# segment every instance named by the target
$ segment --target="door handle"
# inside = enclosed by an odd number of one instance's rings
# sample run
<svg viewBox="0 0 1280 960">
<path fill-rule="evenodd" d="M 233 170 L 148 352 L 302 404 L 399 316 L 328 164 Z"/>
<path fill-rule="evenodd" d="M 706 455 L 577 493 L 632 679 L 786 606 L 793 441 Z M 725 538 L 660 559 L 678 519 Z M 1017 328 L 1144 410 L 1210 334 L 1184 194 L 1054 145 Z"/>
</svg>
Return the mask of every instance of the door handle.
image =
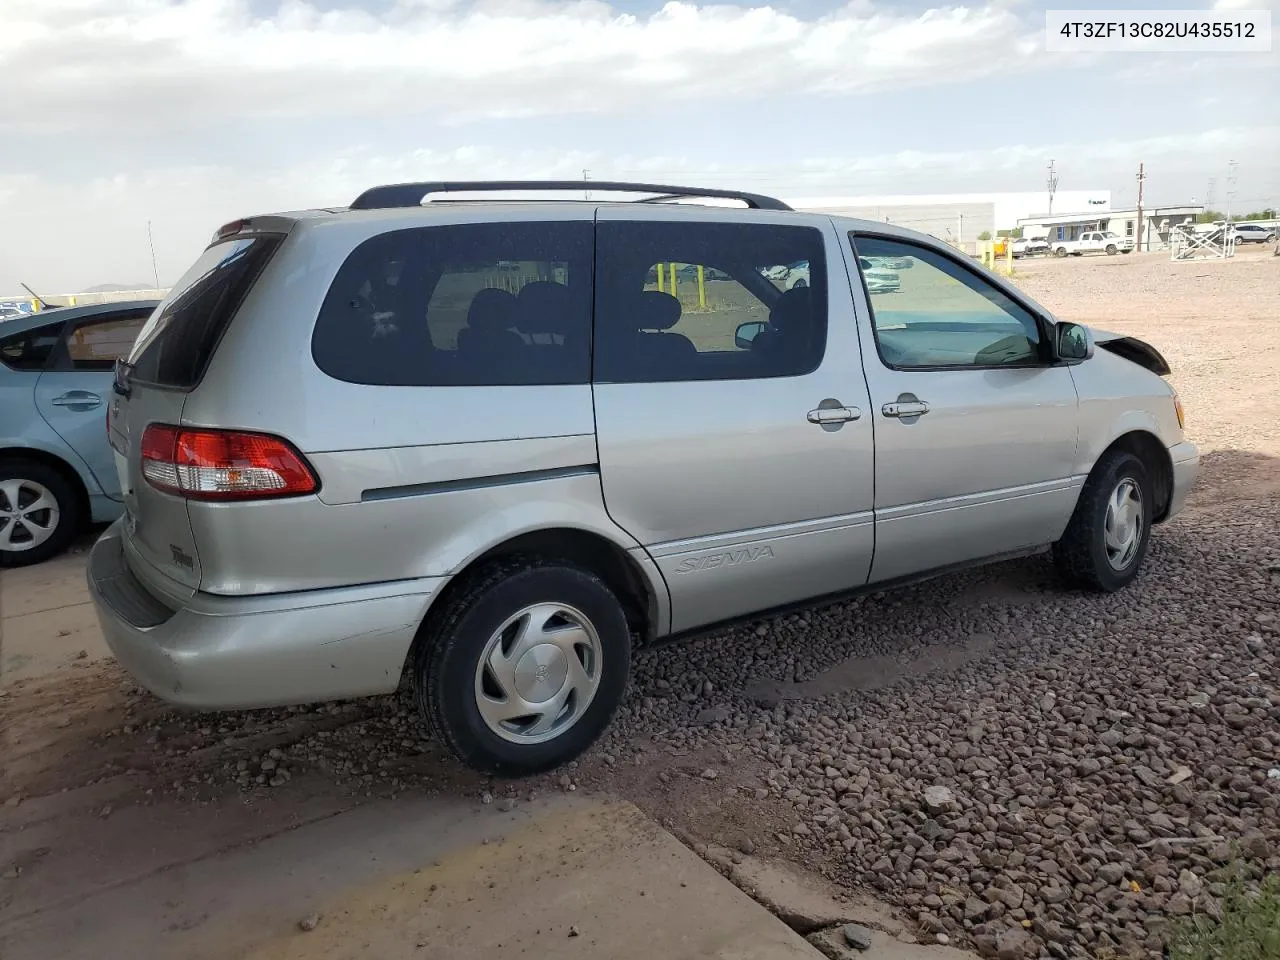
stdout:
<svg viewBox="0 0 1280 960">
<path fill-rule="evenodd" d="M 858 420 L 861 415 L 860 409 L 844 406 L 836 407 L 822 407 L 811 410 L 806 415 L 809 422 L 819 425 L 841 423 Z"/>
<path fill-rule="evenodd" d="M 901 400 L 884 404 L 882 408 L 882 413 L 885 417 L 896 418 L 915 418 L 928 413 L 930 409 L 929 403 L 919 400 Z"/>
<path fill-rule="evenodd" d="M 85 409 L 92 409 L 101 405 L 102 401 L 100 396 L 86 391 L 72 391 L 54 398 L 50 401 L 52 405 Z"/>
</svg>

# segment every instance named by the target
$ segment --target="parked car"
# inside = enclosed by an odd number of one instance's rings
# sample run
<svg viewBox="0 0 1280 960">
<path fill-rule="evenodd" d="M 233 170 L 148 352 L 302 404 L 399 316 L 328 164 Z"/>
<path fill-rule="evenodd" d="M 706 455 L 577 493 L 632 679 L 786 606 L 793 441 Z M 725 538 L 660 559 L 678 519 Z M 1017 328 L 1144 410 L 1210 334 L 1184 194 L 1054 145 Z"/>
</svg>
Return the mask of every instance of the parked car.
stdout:
<svg viewBox="0 0 1280 960">
<path fill-rule="evenodd" d="M 61 552 L 87 523 L 113 521 L 122 511 L 117 474 L 105 427 L 106 401 L 112 390 L 114 361 L 126 353 L 157 301 L 131 301 L 80 307 L 51 309 L 7 321 L 0 328 L 0 567 L 38 563 Z"/>
<path fill-rule="evenodd" d="M 1051 242 L 1053 251 L 1058 258 L 1070 255 L 1079 256 L 1089 252 L 1105 253 L 1110 256 L 1119 253 L 1131 253 L 1134 247 L 1133 238 L 1122 237 L 1110 231 L 1094 231 L 1084 233 L 1076 240 L 1060 240 Z"/>
<path fill-rule="evenodd" d="M 1039 303 L 941 242 L 885 223 L 793 211 L 773 198 L 740 193 L 748 208 L 645 202 L 423 203 L 459 185 L 406 184 L 368 189 L 346 209 L 247 217 L 225 226 L 147 322 L 115 380 L 109 424 L 126 510 L 92 549 L 87 580 L 107 642 L 125 668 L 160 697 L 196 708 L 247 708 L 389 693 L 406 680 L 423 715 L 462 762 L 507 776 L 545 769 L 574 758 L 604 730 L 624 694 L 633 646 L 726 622 L 1049 548 L 1066 580 L 1100 592 L 1125 588 L 1143 566 L 1152 527 L 1179 512 L 1198 465 L 1164 361 L 1149 344 L 1057 320 Z M 694 261 L 721 270 L 743 288 L 733 310 L 711 311 L 682 326 L 680 301 L 644 285 L 651 265 Z M 867 296 L 870 257 L 907 257 L 927 299 Z M 514 293 L 485 286 L 485 264 L 503 258 L 555 264 L 564 282 L 530 282 Z M 761 265 L 808 263 L 808 287 L 780 290 Z M 694 199 L 723 192 L 592 182 L 593 192 L 652 190 Z M 529 184 L 478 183 L 467 191 L 531 189 Z"/>
<path fill-rule="evenodd" d="M 1012 256 L 1016 259 L 1024 257 L 1047 254 L 1050 248 L 1047 239 L 1042 237 L 1028 238 L 1023 237 L 1013 240 Z"/>
<path fill-rule="evenodd" d="M 868 258 L 861 258 L 860 263 L 869 294 L 879 294 L 897 291 L 900 287 L 900 278 L 897 273 L 877 266 Z M 808 263 L 792 264 L 783 275 L 778 278 L 786 290 L 807 288 L 810 283 L 810 271 Z"/>
<path fill-rule="evenodd" d="M 1236 243 L 1264 243 L 1273 242 L 1276 238 L 1276 231 L 1274 227 L 1268 227 L 1246 222 L 1232 224 L 1232 234 Z"/>
</svg>

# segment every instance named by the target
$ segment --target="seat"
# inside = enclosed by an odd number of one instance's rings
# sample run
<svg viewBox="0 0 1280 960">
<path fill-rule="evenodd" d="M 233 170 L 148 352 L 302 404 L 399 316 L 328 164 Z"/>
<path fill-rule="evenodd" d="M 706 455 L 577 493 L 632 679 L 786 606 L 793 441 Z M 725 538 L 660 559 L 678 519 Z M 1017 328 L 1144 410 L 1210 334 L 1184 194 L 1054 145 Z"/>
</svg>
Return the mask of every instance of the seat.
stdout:
<svg viewBox="0 0 1280 960">
<path fill-rule="evenodd" d="M 580 334 L 573 329 L 575 308 L 572 293 L 567 286 L 551 281 L 534 281 L 523 286 L 516 298 L 516 328 L 530 340 L 523 347 L 528 362 L 536 365 L 551 382 L 574 382 L 586 375 L 586 369 L 578 369 L 584 362 L 588 352 L 576 341 Z"/>
<path fill-rule="evenodd" d="M 768 326 L 758 334 L 752 343 L 751 352 L 758 357 L 763 374 L 776 376 L 797 374 L 806 368 L 811 357 L 811 342 L 813 323 L 810 287 L 788 290 L 780 296 L 770 311 Z"/>
<path fill-rule="evenodd" d="M 466 324 L 457 334 L 457 350 L 461 358 L 474 362 L 483 362 L 492 358 L 502 358 L 520 350 L 525 343 L 513 329 L 516 324 L 516 297 L 507 291 L 495 288 L 483 288 L 474 295 L 468 309 Z"/>
<path fill-rule="evenodd" d="M 686 336 L 669 331 L 681 320 L 682 308 L 678 298 L 666 293 L 657 291 L 644 291 L 639 296 L 632 320 L 636 328 L 632 343 L 639 362 L 644 364 L 646 369 L 665 372 L 673 368 L 677 371 L 687 370 L 697 360 L 697 350 Z"/>
</svg>

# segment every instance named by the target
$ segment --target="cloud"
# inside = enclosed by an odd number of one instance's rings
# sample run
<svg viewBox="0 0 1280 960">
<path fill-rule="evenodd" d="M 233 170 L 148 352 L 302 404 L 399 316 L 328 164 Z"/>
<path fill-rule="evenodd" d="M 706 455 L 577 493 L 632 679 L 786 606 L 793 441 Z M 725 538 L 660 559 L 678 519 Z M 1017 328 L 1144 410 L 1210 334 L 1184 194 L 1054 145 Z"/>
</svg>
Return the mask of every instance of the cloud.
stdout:
<svg viewBox="0 0 1280 960">
<path fill-rule="evenodd" d="M 271 18 L 255 15 L 246 0 L 7 0 L 0 11 L 0 76 L 23 78 L 18 95 L 0 98 L 0 126 L 23 129 L 84 129 L 123 121 L 183 129 L 232 117 L 425 116 L 456 122 L 486 118 L 617 111 L 673 98 L 742 98 L 774 93 L 844 93 L 928 85 L 1045 67 L 1042 24 L 1024 21 L 1003 2 L 980 7 L 946 6 L 912 14 L 882 11 L 863 0 L 807 20 L 770 6 L 698 5 L 672 0 L 647 17 L 624 13 L 598 0 L 403 0 L 375 15 L 354 3 L 323 10 L 300 0 L 283 0 Z"/>
<path fill-rule="evenodd" d="M 1112 189 L 1115 203 L 1129 202 L 1137 160 L 1147 159 L 1149 202 L 1184 202 L 1203 191 L 1203 170 L 1223 156 L 1273 155 L 1280 144 L 1280 126 L 1252 126 L 1132 140 L 1073 140 L 964 151 L 897 151 L 858 158 L 818 157 L 788 165 L 728 160 L 714 164 L 695 157 L 633 155 L 548 148 L 514 150 L 483 146 L 416 150 L 390 156 L 368 148 L 348 148 L 321 159 L 290 165 L 281 163 L 252 171 L 229 165 L 188 165 L 84 178 L 69 190 L 65 182 L 34 173 L 0 179 L 0 258 L 0 293 L 17 292 L 20 279 L 47 293 L 72 292 L 97 283 L 127 281 L 152 276 L 145 225 L 153 221 L 160 279 L 170 283 L 189 265 L 219 225 L 240 216 L 299 207 L 345 205 L 367 186 L 429 176 L 447 179 L 579 178 L 585 166 L 599 179 L 653 180 L 756 190 L 795 201 L 804 197 L 1039 189 L 1046 157 L 1056 157 L 1064 189 Z M 1246 205 L 1260 195 L 1242 182 L 1239 200 Z"/>
</svg>

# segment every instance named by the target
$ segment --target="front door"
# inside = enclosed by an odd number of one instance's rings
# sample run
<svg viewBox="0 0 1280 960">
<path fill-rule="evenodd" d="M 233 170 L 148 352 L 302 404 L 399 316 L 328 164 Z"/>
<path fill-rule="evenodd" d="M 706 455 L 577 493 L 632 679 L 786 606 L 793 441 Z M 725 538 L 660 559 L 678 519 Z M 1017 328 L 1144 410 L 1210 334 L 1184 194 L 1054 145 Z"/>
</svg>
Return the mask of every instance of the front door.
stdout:
<svg viewBox="0 0 1280 960">
<path fill-rule="evenodd" d="M 857 254 L 899 274 L 896 290 L 864 283 L 871 322 L 862 324 L 863 353 L 876 425 L 876 553 L 871 579 L 882 581 L 1049 543 L 1060 536 L 1072 512 L 1082 478 L 1071 475 L 1077 439 L 1077 396 L 1069 368 L 1051 362 L 1044 331 L 1034 314 L 953 253 L 893 237 L 862 234 L 850 237 Z M 851 270 L 858 270 L 856 256 L 850 256 Z"/>
<path fill-rule="evenodd" d="M 127 355 L 150 311 L 134 309 L 96 315 L 87 319 L 68 323 L 49 365 L 36 383 L 35 398 L 39 413 L 59 435 L 86 463 L 106 495 L 120 500 L 120 487 L 106 425 L 107 408 L 112 395 L 113 371 L 116 358 Z"/>
<path fill-rule="evenodd" d="M 670 589 L 673 631 L 860 586 L 867 579 L 873 547 L 872 428 L 847 274 L 839 252 L 839 236 L 824 218 L 757 214 L 750 221 L 710 209 L 632 206 L 598 211 L 593 387 L 604 498 L 612 518 L 650 551 Z"/>
</svg>

